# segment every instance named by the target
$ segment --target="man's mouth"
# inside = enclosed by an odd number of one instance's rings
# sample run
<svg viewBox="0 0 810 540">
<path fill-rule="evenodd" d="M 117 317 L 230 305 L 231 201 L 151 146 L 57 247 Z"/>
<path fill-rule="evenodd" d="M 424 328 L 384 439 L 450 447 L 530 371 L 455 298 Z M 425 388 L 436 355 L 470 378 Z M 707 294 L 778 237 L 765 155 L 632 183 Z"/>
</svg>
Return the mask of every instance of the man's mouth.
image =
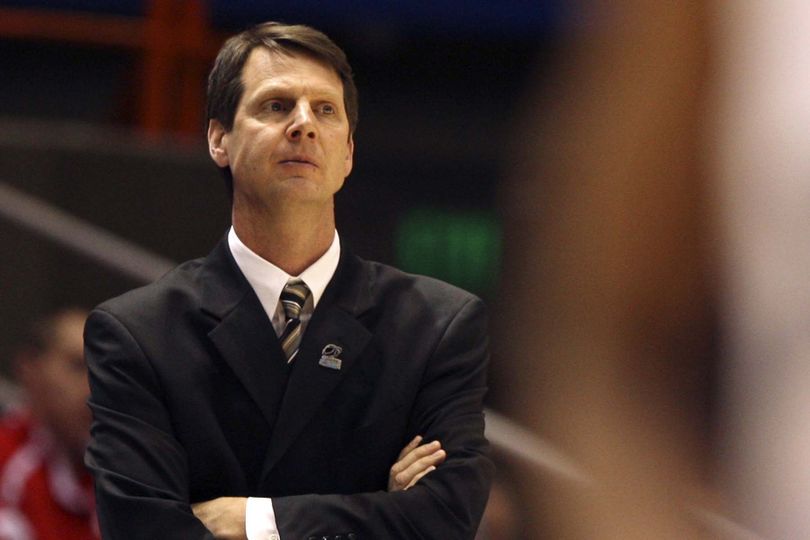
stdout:
<svg viewBox="0 0 810 540">
<path fill-rule="evenodd" d="M 315 167 L 317 167 L 316 163 L 311 160 L 304 157 L 300 157 L 296 156 L 291 158 L 285 159 L 280 161 L 281 164 L 302 165 L 309 165 Z"/>
</svg>

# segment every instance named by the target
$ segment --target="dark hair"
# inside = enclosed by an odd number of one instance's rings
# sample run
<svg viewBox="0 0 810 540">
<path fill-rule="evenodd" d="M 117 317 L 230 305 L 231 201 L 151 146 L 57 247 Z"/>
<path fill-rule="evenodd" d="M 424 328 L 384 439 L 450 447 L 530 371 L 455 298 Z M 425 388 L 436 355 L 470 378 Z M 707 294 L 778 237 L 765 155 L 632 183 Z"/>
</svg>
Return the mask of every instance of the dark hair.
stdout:
<svg viewBox="0 0 810 540">
<path fill-rule="evenodd" d="M 349 123 L 350 133 L 354 133 L 358 120 L 358 99 L 352 71 L 345 54 L 333 41 L 320 31 L 305 25 L 289 25 L 277 22 L 266 22 L 254 26 L 228 39 L 221 48 L 208 78 L 207 97 L 207 119 L 217 119 L 227 131 L 232 129 L 236 111 L 244 90 L 242 75 L 243 68 L 252 50 L 260 45 L 272 52 L 305 54 L 323 62 L 335 70 L 343 83 L 344 105 Z M 229 167 L 224 169 L 228 190 L 232 193 L 232 177 Z"/>
</svg>

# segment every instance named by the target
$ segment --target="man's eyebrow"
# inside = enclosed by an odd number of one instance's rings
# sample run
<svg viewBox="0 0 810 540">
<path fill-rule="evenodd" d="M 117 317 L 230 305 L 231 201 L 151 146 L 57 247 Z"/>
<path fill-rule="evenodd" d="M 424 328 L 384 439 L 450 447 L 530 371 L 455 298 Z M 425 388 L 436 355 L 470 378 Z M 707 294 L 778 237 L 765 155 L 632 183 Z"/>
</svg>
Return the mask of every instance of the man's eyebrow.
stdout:
<svg viewBox="0 0 810 540">
<path fill-rule="evenodd" d="M 281 97 L 286 97 L 298 93 L 298 88 L 294 88 L 286 85 L 280 84 L 269 83 L 259 88 L 252 94 L 251 98 L 258 99 L 268 97 L 273 95 L 277 95 Z M 326 86 L 320 87 L 309 86 L 307 93 L 320 98 L 326 98 L 337 101 L 341 100 L 340 94 L 335 89 Z"/>
</svg>

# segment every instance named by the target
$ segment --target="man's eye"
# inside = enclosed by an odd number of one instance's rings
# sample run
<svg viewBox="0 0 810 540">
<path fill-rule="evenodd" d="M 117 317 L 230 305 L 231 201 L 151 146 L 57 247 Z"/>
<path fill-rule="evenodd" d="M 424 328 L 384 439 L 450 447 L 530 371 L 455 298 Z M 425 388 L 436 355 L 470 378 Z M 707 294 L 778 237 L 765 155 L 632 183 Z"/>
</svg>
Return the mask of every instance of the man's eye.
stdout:
<svg viewBox="0 0 810 540">
<path fill-rule="evenodd" d="M 336 110 L 334 106 L 330 104 L 323 104 L 321 107 L 321 112 L 325 114 L 331 115 L 336 113 Z"/>
<path fill-rule="evenodd" d="M 261 106 L 262 110 L 268 112 L 281 112 L 286 109 L 284 101 L 279 100 L 269 100 L 262 103 Z"/>
</svg>

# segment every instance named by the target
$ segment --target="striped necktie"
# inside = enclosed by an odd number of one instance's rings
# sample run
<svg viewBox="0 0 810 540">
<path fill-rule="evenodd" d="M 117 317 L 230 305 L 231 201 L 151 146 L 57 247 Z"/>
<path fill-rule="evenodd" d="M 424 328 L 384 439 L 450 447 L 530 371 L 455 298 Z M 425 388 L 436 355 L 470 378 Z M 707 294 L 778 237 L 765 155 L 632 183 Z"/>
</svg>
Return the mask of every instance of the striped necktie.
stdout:
<svg viewBox="0 0 810 540">
<path fill-rule="evenodd" d="M 286 321 L 285 326 L 279 338 L 283 350 L 288 363 L 292 362 L 296 355 L 300 344 L 302 331 L 300 318 L 303 307 L 311 295 L 310 291 L 306 284 L 300 280 L 291 280 L 286 285 L 281 294 L 280 299 L 284 309 L 286 317 Z"/>
</svg>

